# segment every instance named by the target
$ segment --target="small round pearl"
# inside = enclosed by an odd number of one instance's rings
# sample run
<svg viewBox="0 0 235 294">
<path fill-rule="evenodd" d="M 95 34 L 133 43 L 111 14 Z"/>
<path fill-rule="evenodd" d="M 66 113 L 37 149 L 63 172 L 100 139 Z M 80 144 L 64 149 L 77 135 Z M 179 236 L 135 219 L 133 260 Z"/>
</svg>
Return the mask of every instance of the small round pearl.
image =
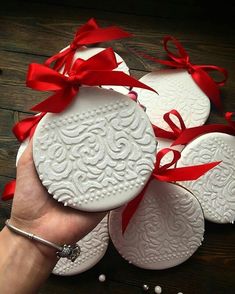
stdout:
<svg viewBox="0 0 235 294">
<path fill-rule="evenodd" d="M 143 284 L 142 288 L 143 288 L 144 291 L 148 291 L 149 290 L 149 286 L 147 284 Z"/>
<path fill-rule="evenodd" d="M 162 288 L 159 286 L 155 286 L 154 291 L 156 294 L 161 294 L 162 292 Z"/>
<path fill-rule="evenodd" d="M 104 274 L 100 274 L 102 275 L 99 275 L 99 281 L 101 282 L 105 282 L 106 280 L 106 276 Z"/>
<path fill-rule="evenodd" d="M 176 294 L 183 294 L 183 292 L 179 292 Z"/>
</svg>

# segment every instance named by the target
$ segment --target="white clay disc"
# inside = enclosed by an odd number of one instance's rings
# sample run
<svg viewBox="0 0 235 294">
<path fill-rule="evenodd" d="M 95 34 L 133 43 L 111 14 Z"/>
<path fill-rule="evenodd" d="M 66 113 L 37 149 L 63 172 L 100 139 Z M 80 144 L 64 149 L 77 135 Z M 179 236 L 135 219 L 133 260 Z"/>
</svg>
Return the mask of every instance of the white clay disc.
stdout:
<svg viewBox="0 0 235 294">
<path fill-rule="evenodd" d="M 27 147 L 29 143 L 29 138 L 28 138 L 24 140 L 21 144 L 18 150 L 16 158 L 16 167 L 17 165 L 19 160 L 23 153 Z"/>
<path fill-rule="evenodd" d="M 65 258 L 60 258 L 53 270 L 53 274 L 65 276 L 73 275 L 78 274 L 84 272 L 88 270 L 98 263 L 102 258 L 107 250 L 109 239 L 108 229 L 107 222 L 107 215 L 93 230 L 77 243 L 80 247 L 81 251 L 80 256 L 73 262 Z"/>
<path fill-rule="evenodd" d="M 117 92 L 96 87 L 81 87 L 77 96 L 69 107 L 63 112 L 59 114 L 46 114 L 39 123 L 33 137 L 33 155 L 36 168 L 42 182 L 55 199 L 71 207 L 86 211 L 104 211 L 118 207 L 129 201 L 139 194 L 148 180 L 154 167 L 156 148 L 156 141 L 151 124 L 142 108 L 129 98 Z"/>
<path fill-rule="evenodd" d="M 218 161 L 223 161 L 218 165 L 197 180 L 193 181 L 182 182 L 181 185 L 192 191 L 201 204 L 206 219 L 218 223 L 232 223 L 235 219 L 235 137 L 231 135 L 220 133 L 211 133 L 200 136 L 188 144 L 182 152 L 181 158 L 177 164 L 178 167 L 191 165 L 195 165 Z"/>
<path fill-rule="evenodd" d="M 104 50 L 106 49 L 104 48 L 95 48 L 97 47 L 89 48 L 88 48 L 84 46 L 76 50 L 72 63 L 73 64 L 77 58 L 80 58 L 86 60 Z M 130 72 L 128 67 L 124 60 L 123 60 L 121 56 L 116 53 L 115 52 L 115 56 L 118 63 L 120 63 L 116 69 L 113 69 L 117 71 L 122 71 L 127 74 L 130 75 Z M 129 93 L 130 89 L 128 86 L 115 86 L 109 85 L 111 86 L 102 86 L 102 88 L 111 89 L 126 95 Z M 67 48 L 69 47 L 67 47 L 62 50 L 62 51 Z"/>
<path fill-rule="evenodd" d="M 121 224 L 122 214 L 124 207 L 118 208 L 110 213 L 109 222 L 109 226 L 110 236 L 114 245 L 123 258 L 140 268 L 156 270 L 169 268 L 177 265 L 187 260 L 197 249 L 202 243 L 204 231 L 204 219 L 201 207 L 197 199 L 187 190 L 175 184 L 168 183 L 152 180 L 147 189 L 144 197 L 137 210 L 130 221 L 124 235 L 122 235 Z"/>
<path fill-rule="evenodd" d="M 164 129 L 169 130 L 169 127 L 163 119 L 163 115 L 170 110 L 175 109 L 180 113 L 185 123 L 186 127 L 191 127 L 203 125 L 206 121 L 210 112 L 210 102 L 208 98 L 197 85 L 187 71 L 175 69 L 173 70 L 161 70 L 147 74 L 140 79 L 140 81 L 155 89 L 159 95 L 153 92 L 147 91 L 143 89 L 134 89 L 138 94 L 138 99 L 140 103 L 146 107 L 146 112 L 152 123 Z M 173 116 L 173 121 L 177 122 Z"/>
</svg>

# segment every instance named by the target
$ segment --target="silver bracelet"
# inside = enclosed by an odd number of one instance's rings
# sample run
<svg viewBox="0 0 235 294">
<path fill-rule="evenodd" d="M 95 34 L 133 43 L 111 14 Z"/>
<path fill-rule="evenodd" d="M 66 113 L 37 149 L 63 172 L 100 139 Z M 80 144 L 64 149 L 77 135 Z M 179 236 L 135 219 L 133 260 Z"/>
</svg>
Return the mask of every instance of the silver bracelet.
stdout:
<svg viewBox="0 0 235 294">
<path fill-rule="evenodd" d="M 28 233 L 22 230 L 17 228 L 9 223 L 9 220 L 6 220 L 5 224 L 8 229 L 13 232 L 17 234 L 27 238 L 31 240 L 36 241 L 42 244 L 53 248 L 57 250 L 56 254 L 58 258 L 66 258 L 72 261 L 73 262 L 77 259 L 81 252 L 80 247 L 78 244 L 70 245 L 66 245 L 66 244 L 61 246 L 46 240 L 35 235 L 30 233 Z"/>
</svg>

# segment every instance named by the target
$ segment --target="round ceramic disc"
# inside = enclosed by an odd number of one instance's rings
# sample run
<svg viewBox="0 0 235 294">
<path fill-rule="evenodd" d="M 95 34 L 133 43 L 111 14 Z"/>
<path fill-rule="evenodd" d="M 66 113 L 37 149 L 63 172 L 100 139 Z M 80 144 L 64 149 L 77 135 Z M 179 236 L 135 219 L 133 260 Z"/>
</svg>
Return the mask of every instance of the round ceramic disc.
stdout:
<svg viewBox="0 0 235 294">
<path fill-rule="evenodd" d="M 85 211 L 104 211 L 118 207 L 129 201 L 139 194 L 148 180 L 154 167 L 156 147 L 156 141 L 151 124 L 142 108 L 129 98 L 117 92 L 96 87 L 81 87 L 78 95 L 70 106 L 63 112 L 59 114 L 46 114 L 39 123 L 33 136 L 33 155 L 36 168 L 42 183 L 53 197 L 66 205 Z"/>
<path fill-rule="evenodd" d="M 187 145 L 182 152 L 181 159 L 178 161 L 177 166 L 197 165 L 217 161 L 222 161 L 222 162 L 197 180 L 193 181 L 182 182 L 181 184 L 191 191 L 198 199 L 201 204 L 206 219 L 218 223 L 232 223 L 235 219 L 235 136 L 221 133 L 211 133 L 200 136 Z"/>
<path fill-rule="evenodd" d="M 79 257 L 73 262 L 65 258 L 60 258 L 53 270 L 53 274 L 66 276 L 78 274 L 86 271 L 90 269 L 100 261 L 104 255 L 106 251 L 108 246 L 109 238 L 107 223 L 107 215 L 93 230 L 77 243 L 81 249 L 81 253 Z"/>
<path fill-rule="evenodd" d="M 94 47 L 92 48 L 88 48 L 84 46 L 83 46 L 78 49 L 77 49 L 73 59 L 73 64 L 77 58 L 80 58 L 86 60 L 104 50 L 106 49 L 104 48 L 98 48 Z M 116 53 L 115 54 L 116 59 L 119 64 L 117 68 L 113 70 L 120 71 L 122 71 L 127 74 L 130 75 L 130 72 L 128 67 L 124 60 L 123 60 L 121 56 Z M 121 93 L 125 95 L 127 95 L 130 90 L 130 88 L 129 87 L 121 86 L 115 86 L 109 85 L 111 86 L 102 86 L 102 88 L 111 89 Z M 67 48 L 69 47 L 67 47 L 62 50 L 62 51 Z"/>
<path fill-rule="evenodd" d="M 186 127 L 191 127 L 203 125 L 206 121 L 210 112 L 210 102 L 208 98 L 197 85 L 187 71 L 174 69 L 175 70 L 162 70 L 150 73 L 142 77 L 140 81 L 155 89 L 159 94 L 142 89 L 134 89 L 138 94 L 138 99 L 140 103 L 146 107 L 146 112 L 152 123 L 164 129 L 169 130 L 169 127 L 163 119 L 163 115 L 170 110 L 175 109 L 179 112 L 184 120 Z M 171 119 L 176 122 L 174 117 Z"/>
<path fill-rule="evenodd" d="M 188 259 L 197 249 L 202 243 L 204 231 L 204 219 L 201 207 L 197 199 L 187 190 L 175 184 L 168 183 L 152 180 L 147 189 L 143 199 L 129 223 L 124 235 L 122 235 L 121 224 L 123 207 L 110 212 L 109 225 L 110 236 L 114 245 L 123 258 L 140 268 L 157 270 L 169 268 L 177 265 Z"/>
</svg>

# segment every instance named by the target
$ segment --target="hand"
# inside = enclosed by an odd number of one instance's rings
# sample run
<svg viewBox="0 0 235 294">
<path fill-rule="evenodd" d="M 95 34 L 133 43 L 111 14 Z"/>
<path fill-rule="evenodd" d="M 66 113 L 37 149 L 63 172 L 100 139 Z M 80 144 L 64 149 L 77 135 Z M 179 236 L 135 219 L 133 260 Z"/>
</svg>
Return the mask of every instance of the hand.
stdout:
<svg viewBox="0 0 235 294">
<path fill-rule="evenodd" d="M 17 227 L 32 233 L 52 242 L 60 244 L 70 244 L 75 243 L 83 237 L 97 225 L 107 213 L 89 213 L 83 212 L 67 207 L 53 199 L 53 198 L 42 185 L 35 168 L 32 155 L 32 139 L 18 162 L 17 173 L 16 191 L 15 192 L 10 222 Z"/>
</svg>

